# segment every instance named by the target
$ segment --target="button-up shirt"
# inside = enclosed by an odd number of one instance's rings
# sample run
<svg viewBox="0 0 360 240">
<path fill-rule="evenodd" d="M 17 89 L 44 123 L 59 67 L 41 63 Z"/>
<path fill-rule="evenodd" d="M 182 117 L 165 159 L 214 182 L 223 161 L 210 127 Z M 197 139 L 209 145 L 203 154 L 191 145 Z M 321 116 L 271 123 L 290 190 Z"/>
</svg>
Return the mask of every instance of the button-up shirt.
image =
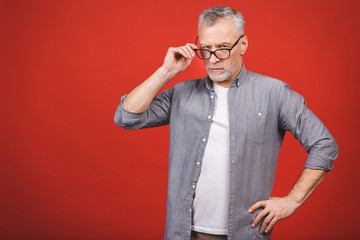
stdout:
<svg viewBox="0 0 360 240">
<path fill-rule="evenodd" d="M 258 233 L 262 222 L 252 229 L 251 224 L 260 209 L 251 214 L 248 213 L 248 208 L 257 201 L 269 199 L 272 190 L 279 151 L 286 131 L 290 131 L 294 137 L 298 140 L 308 153 L 305 168 L 318 169 L 328 171 L 333 167 L 332 163 L 338 155 L 338 147 L 333 137 L 320 120 L 307 108 L 303 97 L 290 89 L 287 84 L 279 80 L 248 71 L 242 65 L 242 70 L 237 78 L 233 80 L 229 90 L 229 126 L 230 148 L 229 200 L 228 217 L 228 240 L 268 239 L 271 233 L 263 234 Z M 207 76 L 201 79 L 182 82 L 174 85 L 172 89 L 165 90 L 153 99 L 149 108 L 144 113 L 132 113 L 125 110 L 122 102 L 127 95 L 123 96 L 116 112 L 114 120 L 120 126 L 127 129 L 137 129 L 153 127 L 170 124 L 170 138 L 168 184 L 167 205 L 165 239 L 174 240 L 180 240 L 191 239 L 192 207 L 194 199 L 195 187 L 201 173 L 201 165 L 208 138 L 214 112 L 215 100 L 212 82 Z"/>
</svg>

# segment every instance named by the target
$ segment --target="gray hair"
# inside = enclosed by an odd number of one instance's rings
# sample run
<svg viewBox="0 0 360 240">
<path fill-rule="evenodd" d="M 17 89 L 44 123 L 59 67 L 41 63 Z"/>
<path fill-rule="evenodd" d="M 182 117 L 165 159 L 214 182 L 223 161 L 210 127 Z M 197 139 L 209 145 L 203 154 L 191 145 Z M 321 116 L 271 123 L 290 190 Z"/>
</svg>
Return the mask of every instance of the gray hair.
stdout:
<svg viewBox="0 0 360 240">
<path fill-rule="evenodd" d="M 202 12 L 199 17 L 198 27 L 198 29 L 203 21 L 207 26 L 211 26 L 215 24 L 216 20 L 220 18 L 224 18 L 228 19 L 231 18 L 237 31 L 240 35 L 244 34 L 244 29 L 245 21 L 241 13 L 229 7 L 213 7 L 215 8 L 210 8 Z"/>
</svg>

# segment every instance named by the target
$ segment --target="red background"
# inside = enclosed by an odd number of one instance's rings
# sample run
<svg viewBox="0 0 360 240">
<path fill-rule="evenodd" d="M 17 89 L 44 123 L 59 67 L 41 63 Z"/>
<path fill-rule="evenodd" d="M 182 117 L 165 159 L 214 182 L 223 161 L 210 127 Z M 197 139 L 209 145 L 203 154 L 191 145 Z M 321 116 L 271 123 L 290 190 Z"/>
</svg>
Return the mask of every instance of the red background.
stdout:
<svg viewBox="0 0 360 240">
<path fill-rule="evenodd" d="M 250 0 L 217 2 L 205 0 L 191 1 L 19 1 L 13 1 L 0 1 L 1 26 L 0 107 L 1 114 L 0 123 L 0 239 L 162 239 L 164 232 L 166 204 L 168 137 L 168 127 L 134 131 L 123 130 L 114 124 L 113 116 L 121 97 L 143 81 L 162 64 L 167 48 L 193 42 L 197 34 L 197 19 L 201 11 L 211 6 L 224 5 L 230 6 L 242 12 L 246 21 L 245 29 L 249 39 L 249 47 L 244 59 L 246 69 L 283 80 L 305 97 L 308 106 L 325 124 L 339 143 L 340 153 L 334 168 L 306 204 L 291 217 L 278 223 L 271 239 L 360 239 L 358 228 L 359 168 L 358 150 L 359 126 L 358 98 L 359 86 L 359 26 L 360 14 L 358 1 L 311 1 L 262 1 Z M 288 193 L 302 170 L 307 154 L 291 135 L 287 134 L 280 156 L 273 195 L 282 196 Z M 202 61 L 196 58 L 190 67 L 165 88 L 170 88 L 174 82 L 203 77 L 205 73 Z"/>
</svg>

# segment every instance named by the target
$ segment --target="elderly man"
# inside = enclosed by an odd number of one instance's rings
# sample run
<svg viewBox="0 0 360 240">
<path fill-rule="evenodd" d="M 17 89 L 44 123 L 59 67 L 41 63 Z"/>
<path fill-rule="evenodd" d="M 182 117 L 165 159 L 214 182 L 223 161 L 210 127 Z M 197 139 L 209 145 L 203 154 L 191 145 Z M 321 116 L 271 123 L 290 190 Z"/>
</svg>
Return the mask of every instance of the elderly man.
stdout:
<svg viewBox="0 0 360 240">
<path fill-rule="evenodd" d="M 291 90 L 284 82 L 248 71 L 243 64 L 242 57 L 247 50 L 248 40 L 244 32 L 244 20 L 241 13 L 226 7 L 215 7 L 205 11 L 199 16 L 197 44 L 188 43 L 184 46 L 169 48 L 162 66 L 151 76 L 127 95 L 122 97 L 121 102 L 115 114 L 115 122 L 120 126 L 127 129 L 138 129 L 170 124 L 170 140 L 167 209 L 165 239 L 175 240 L 180 239 L 269 239 L 271 231 L 277 222 L 293 214 L 312 193 L 332 167 L 332 161 L 337 157 L 338 147 L 332 136 L 319 119 L 307 108 L 303 97 Z M 279 151 L 286 131 L 290 131 L 309 154 L 302 174 L 288 195 L 284 197 L 270 197 L 272 189 Z M 204 61 L 208 76 L 201 79 L 181 82 L 155 96 L 159 90 L 179 73 L 189 66 L 196 55 Z"/>
</svg>

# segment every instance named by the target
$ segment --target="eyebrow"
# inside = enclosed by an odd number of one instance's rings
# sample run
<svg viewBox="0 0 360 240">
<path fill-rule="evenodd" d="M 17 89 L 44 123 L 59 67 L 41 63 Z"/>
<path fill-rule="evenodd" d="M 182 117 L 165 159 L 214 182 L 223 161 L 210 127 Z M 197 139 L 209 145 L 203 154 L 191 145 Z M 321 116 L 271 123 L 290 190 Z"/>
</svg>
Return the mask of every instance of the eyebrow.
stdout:
<svg viewBox="0 0 360 240">
<path fill-rule="evenodd" d="M 219 47 L 225 45 L 230 45 L 228 46 L 232 45 L 228 42 L 223 42 L 215 44 L 215 47 Z M 208 44 L 201 44 L 200 47 L 207 47 L 211 45 Z"/>
</svg>

